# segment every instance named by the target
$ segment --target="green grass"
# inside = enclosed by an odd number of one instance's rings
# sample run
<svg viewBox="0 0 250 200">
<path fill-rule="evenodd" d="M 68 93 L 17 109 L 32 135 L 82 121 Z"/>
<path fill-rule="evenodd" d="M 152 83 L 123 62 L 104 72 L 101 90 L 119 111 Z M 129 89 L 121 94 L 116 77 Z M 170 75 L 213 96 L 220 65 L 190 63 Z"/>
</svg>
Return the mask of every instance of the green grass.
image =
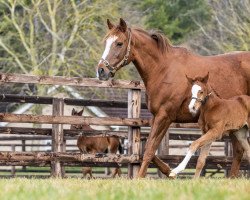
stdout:
<svg viewBox="0 0 250 200">
<path fill-rule="evenodd" d="M 137 180 L 119 179 L 105 180 L 97 179 L 93 180 L 75 179 L 20 179 L 0 179 L 0 199 L 2 200 L 6 199 L 27 200 L 48 200 L 58 199 L 61 200 L 85 199 L 115 200 L 124 199 L 133 200 L 133 199 L 140 200 L 147 200 L 152 199 L 156 200 L 161 199 L 179 199 L 183 200 L 188 199 L 207 200 L 205 199 L 219 200 L 228 199 L 226 200 L 235 199 L 239 200 L 243 199 L 250 200 L 250 180 L 244 179 L 231 180 L 227 179 L 211 179 L 189 180 L 157 180 L 147 179 Z"/>
</svg>

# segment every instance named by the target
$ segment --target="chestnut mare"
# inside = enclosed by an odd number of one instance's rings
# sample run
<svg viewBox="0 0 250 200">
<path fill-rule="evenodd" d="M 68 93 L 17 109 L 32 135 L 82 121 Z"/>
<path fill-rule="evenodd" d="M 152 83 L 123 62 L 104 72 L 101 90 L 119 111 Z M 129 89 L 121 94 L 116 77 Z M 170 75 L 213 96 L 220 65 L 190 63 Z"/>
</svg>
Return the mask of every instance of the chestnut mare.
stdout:
<svg viewBox="0 0 250 200">
<path fill-rule="evenodd" d="M 122 152 L 122 148 L 119 139 L 119 137 L 113 136 L 102 137 L 98 136 L 88 137 L 82 135 L 78 137 L 77 141 L 77 145 L 81 153 L 87 153 L 91 154 L 102 153 L 106 153 L 108 152 L 116 154 L 119 149 L 119 151 L 120 155 Z M 86 124 L 81 124 L 83 125 L 71 125 L 71 129 L 78 129 L 87 131 L 90 130 L 95 130 L 90 127 L 90 126 Z M 89 174 L 90 178 L 93 178 L 92 172 L 92 168 L 90 167 L 83 167 L 83 177 L 86 177 L 87 174 Z M 113 169 L 111 176 L 113 179 L 116 175 L 117 174 L 120 178 L 121 174 L 121 170 L 118 166 L 118 168 Z M 78 112 L 73 108 L 72 113 L 72 115 L 81 116 L 82 116 L 84 109 Z"/>
<path fill-rule="evenodd" d="M 193 79 L 186 77 L 192 86 L 191 90 L 192 94 L 191 100 L 189 106 L 190 111 L 193 113 L 200 111 L 200 114 L 198 122 L 201 129 L 204 135 L 202 136 L 191 144 L 187 153 L 184 159 L 176 168 L 172 170 L 169 176 L 174 178 L 180 172 L 184 170 L 187 164 L 191 157 L 196 151 L 199 148 L 201 148 L 200 156 L 197 162 L 197 166 L 195 176 L 197 179 L 200 175 L 201 171 L 205 164 L 206 158 L 209 153 L 210 147 L 213 142 L 218 139 L 221 139 L 223 135 L 230 133 L 235 135 L 245 151 L 247 155 L 248 161 L 250 165 L 250 146 L 248 142 L 248 119 L 250 115 L 250 96 L 245 95 L 237 96 L 233 97 L 229 99 L 222 99 L 218 97 L 211 87 L 207 83 L 209 77 L 208 73 L 207 76 Z"/>
<path fill-rule="evenodd" d="M 162 172 L 168 176 L 170 172 L 169 166 L 159 159 L 155 154 L 156 150 L 167 130 L 172 122 L 182 123 L 197 122 L 199 114 L 193 115 L 189 112 L 188 106 L 191 95 L 188 91 L 189 85 L 185 75 L 188 74 L 193 77 L 199 76 L 203 76 L 209 71 L 211 77 L 210 84 L 221 97 L 226 99 L 238 95 L 246 94 L 250 95 L 250 52 L 231 53 L 213 56 L 203 56 L 197 55 L 189 51 L 185 48 L 172 46 L 163 34 L 155 32 L 149 33 L 141 29 L 135 28 L 128 28 L 126 22 L 121 18 L 119 23 L 116 27 L 107 19 L 107 23 L 109 30 L 105 38 L 106 42 L 105 50 L 97 67 L 97 75 L 100 80 L 107 80 L 115 75 L 116 71 L 131 62 L 135 65 L 145 85 L 148 109 L 153 115 L 151 131 L 147 141 L 142 163 L 137 177 L 145 177 L 148 166 L 151 160 L 157 165 Z M 239 168 L 244 150 L 234 135 L 231 134 L 234 158 L 230 173 L 232 177 L 238 175 Z"/>
</svg>

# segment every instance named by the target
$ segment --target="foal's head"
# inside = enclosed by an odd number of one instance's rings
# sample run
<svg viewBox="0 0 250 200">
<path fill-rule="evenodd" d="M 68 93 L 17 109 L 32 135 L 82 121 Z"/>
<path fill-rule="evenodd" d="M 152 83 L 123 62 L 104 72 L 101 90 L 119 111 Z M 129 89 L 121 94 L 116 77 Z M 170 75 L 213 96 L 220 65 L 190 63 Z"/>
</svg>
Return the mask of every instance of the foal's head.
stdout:
<svg viewBox="0 0 250 200">
<path fill-rule="evenodd" d="M 71 115 L 74 116 L 82 116 L 84 109 L 84 108 L 78 112 L 73 108 L 72 111 Z M 72 123 L 71 128 L 72 129 L 83 129 L 84 127 L 84 125 L 80 124 L 82 125 L 73 125 Z"/>
<path fill-rule="evenodd" d="M 193 114 L 191 115 L 196 115 L 198 112 L 201 106 L 205 103 L 207 99 L 210 94 L 208 89 L 207 84 L 209 76 L 209 72 L 205 77 L 198 77 L 193 79 L 186 76 L 187 79 L 190 84 L 192 85 L 191 92 L 192 95 L 191 100 L 188 107 L 189 107 L 189 111 Z"/>
<path fill-rule="evenodd" d="M 113 77 L 117 70 L 126 65 L 131 61 L 130 49 L 131 47 L 131 31 L 127 26 L 126 22 L 121 18 L 119 23 L 120 24 L 116 26 L 111 23 L 109 19 L 107 21 L 107 25 L 109 29 L 109 31 L 106 36 L 105 39 L 106 45 L 101 59 L 97 67 L 96 72 L 97 77 L 101 80 L 107 80 L 111 77 Z"/>
</svg>

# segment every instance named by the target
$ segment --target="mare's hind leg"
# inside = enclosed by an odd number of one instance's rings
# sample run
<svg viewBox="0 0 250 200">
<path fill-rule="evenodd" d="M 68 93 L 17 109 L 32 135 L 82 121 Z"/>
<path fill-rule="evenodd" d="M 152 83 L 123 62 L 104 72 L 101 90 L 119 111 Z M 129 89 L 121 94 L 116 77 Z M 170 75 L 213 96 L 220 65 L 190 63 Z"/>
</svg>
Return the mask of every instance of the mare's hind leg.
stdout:
<svg viewBox="0 0 250 200">
<path fill-rule="evenodd" d="M 152 160 L 153 163 L 157 166 L 160 171 L 168 177 L 171 171 L 170 167 L 167 163 L 163 162 L 160 158 L 159 160 L 159 157 L 155 155 Z"/>
<path fill-rule="evenodd" d="M 242 128 L 234 133 L 237 138 L 241 144 L 247 155 L 247 158 L 250 165 L 250 146 L 247 139 L 248 135 L 248 129 L 244 127 L 245 128 Z"/>
<path fill-rule="evenodd" d="M 233 178 L 238 177 L 239 173 L 240 165 L 244 152 L 244 150 L 241 144 L 238 140 L 236 136 L 235 137 L 234 133 L 230 133 L 230 135 L 228 136 L 230 136 L 233 148 L 233 159 L 230 172 L 230 178 Z"/>
<path fill-rule="evenodd" d="M 212 143 L 208 143 L 210 144 L 205 145 L 202 147 L 201 148 L 200 154 L 197 161 L 196 169 L 195 173 L 194 178 L 199 178 L 202 170 L 205 164 L 207 156 L 208 156 L 210 149 Z"/>
</svg>

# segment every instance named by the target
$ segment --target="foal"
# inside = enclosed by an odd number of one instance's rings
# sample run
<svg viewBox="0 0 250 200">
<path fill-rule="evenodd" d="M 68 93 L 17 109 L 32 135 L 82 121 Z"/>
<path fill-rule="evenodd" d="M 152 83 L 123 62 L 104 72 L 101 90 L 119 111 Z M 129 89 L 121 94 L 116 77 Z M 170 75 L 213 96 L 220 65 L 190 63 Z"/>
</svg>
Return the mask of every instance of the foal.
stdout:
<svg viewBox="0 0 250 200">
<path fill-rule="evenodd" d="M 204 166 L 206 158 L 209 152 L 211 144 L 217 139 L 221 139 L 223 135 L 230 133 L 234 134 L 242 146 L 245 151 L 247 155 L 248 162 L 250 163 L 250 147 L 247 139 L 248 133 L 248 120 L 250 113 L 250 97 L 246 95 L 237 96 L 227 100 L 219 98 L 217 95 L 207 82 L 208 81 L 209 73 L 205 77 L 201 78 L 201 77 L 194 79 L 187 77 L 188 82 L 192 84 L 192 97 L 189 105 L 189 109 L 192 114 L 196 114 L 200 110 L 200 114 L 198 122 L 199 126 L 204 134 L 200 138 L 193 142 L 189 148 L 188 152 L 183 161 L 174 169 L 170 172 L 170 177 L 174 177 L 180 172 L 184 170 L 188 162 L 197 149 L 201 148 L 200 156 L 197 162 L 195 177 L 196 178 L 200 176 L 201 171 Z"/>
<path fill-rule="evenodd" d="M 106 153 L 108 152 L 116 154 L 118 150 L 121 155 L 122 151 L 122 148 L 119 139 L 119 137 L 115 136 L 109 136 L 103 137 L 97 136 L 87 137 L 83 135 L 78 137 L 77 141 L 77 145 L 81 153 L 87 153 L 91 154 L 102 153 Z M 86 124 L 81 124 L 83 125 L 71 125 L 71 129 L 78 129 L 87 131 L 89 130 L 93 130 L 90 126 Z M 86 177 L 87 174 L 89 174 L 91 179 L 92 177 L 93 179 L 92 171 L 91 167 L 84 167 L 83 170 L 83 177 Z M 118 167 L 113 170 L 111 177 L 114 178 L 117 173 L 120 178 L 121 174 L 121 169 Z M 82 116 L 84 109 L 78 112 L 73 108 L 72 113 L 72 115 L 81 116 Z"/>
</svg>

